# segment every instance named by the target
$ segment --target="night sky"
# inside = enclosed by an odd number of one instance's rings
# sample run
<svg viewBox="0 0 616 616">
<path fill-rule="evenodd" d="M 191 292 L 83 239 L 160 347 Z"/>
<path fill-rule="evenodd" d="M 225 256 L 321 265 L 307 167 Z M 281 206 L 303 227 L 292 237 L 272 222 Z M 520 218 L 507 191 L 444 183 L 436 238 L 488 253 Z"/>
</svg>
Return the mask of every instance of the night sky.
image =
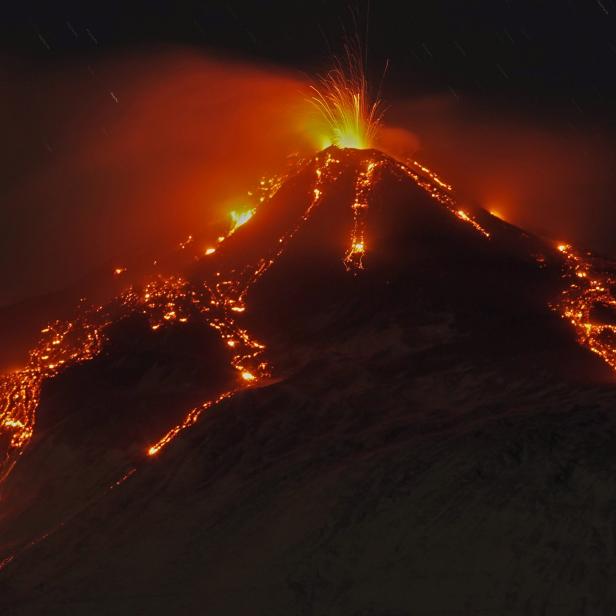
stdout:
<svg viewBox="0 0 616 616">
<path fill-rule="evenodd" d="M 43 61 L 68 57 L 85 57 L 163 45 L 189 45 L 209 51 L 281 64 L 309 71 L 328 62 L 331 49 L 337 49 L 342 33 L 353 29 L 353 13 L 362 30 L 366 26 L 371 70 L 378 75 L 387 59 L 391 61 L 384 87 L 385 95 L 407 95 L 430 90 L 509 100 L 525 107 L 556 107 L 574 122 L 582 115 L 601 113 L 610 117 L 616 91 L 613 66 L 616 59 L 616 3 L 612 0 L 563 0 L 538 3 L 502 0 L 462 2 L 336 2 L 320 0 L 309 2 L 201 2 L 151 0 L 144 2 L 5 3 L 0 16 L 3 51 Z"/>
</svg>

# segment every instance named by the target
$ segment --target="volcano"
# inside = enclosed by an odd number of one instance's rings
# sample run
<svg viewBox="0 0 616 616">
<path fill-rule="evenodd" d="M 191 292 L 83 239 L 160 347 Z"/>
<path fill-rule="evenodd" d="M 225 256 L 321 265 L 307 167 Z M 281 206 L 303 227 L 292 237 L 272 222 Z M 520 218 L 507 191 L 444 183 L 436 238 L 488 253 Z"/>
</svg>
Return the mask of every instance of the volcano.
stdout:
<svg viewBox="0 0 616 616">
<path fill-rule="evenodd" d="M 616 353 L 615 262 L 530 234 L 476 207 L 461 202 L 447 183 L 418 163 L 393 159 L 378 151 L 331 147 L 266 184 L 254 216 L 173 276 L 160 275 L 125 291 L 108 305 L 84 308 L 73 321 L 51 323 L 23 370 L 6 375 L 2 381 L 3 475 L 0 521 L 0 605 L 3 614 L 391 614 L 609 614 L 616 610 L 614 584 L 613 449 Z"/>
</svg>

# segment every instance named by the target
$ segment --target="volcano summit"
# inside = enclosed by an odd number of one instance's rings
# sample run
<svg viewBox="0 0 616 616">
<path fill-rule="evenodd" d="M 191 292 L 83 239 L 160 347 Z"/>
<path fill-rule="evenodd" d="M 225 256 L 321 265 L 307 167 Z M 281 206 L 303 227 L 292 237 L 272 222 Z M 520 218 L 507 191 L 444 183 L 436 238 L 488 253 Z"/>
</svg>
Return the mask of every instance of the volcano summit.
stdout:
<svg viewBox="0 0 616 616">
<path fill-rule="evenodd" d="M 4 457 L 0 530 L 0 606 L 6 614 L 203 614 L 325 614 L 610 613 L 615 609 L 612 502 L 616 494 L 608 469 L 615 455 L 611 444 L 616 360 L 615 263 L 532 235 L 480 209 L 460 203 L 451 186 L 417 162 L 396 160 L 376 150 L 331 147 L 294 165 L 286 175 L 263 183 L 255 213 L 208 249 L 182 265 L 181 274 L 158 274 L 145 283 L 126 289 L 109 304 L 81 309 L 74 320 L 49 324 L 24 369 L 5 375 L 0 383 L 0 424 Z"/>
</svg>

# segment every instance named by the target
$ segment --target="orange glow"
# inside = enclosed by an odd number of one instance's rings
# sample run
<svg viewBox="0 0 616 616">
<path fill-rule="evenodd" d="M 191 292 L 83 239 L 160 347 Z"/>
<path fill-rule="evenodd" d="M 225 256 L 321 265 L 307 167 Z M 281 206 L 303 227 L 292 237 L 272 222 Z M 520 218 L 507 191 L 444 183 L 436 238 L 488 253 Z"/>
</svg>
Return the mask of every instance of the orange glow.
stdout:
<svg viewBox="0 0 616 616">
<path fill-rule="evenodd" d="M 315 182 L 312 198 L 299 222 L 280 238 L 274 251 L 250 266 L 248 275 L 226 278 L 217 271 L 213 284 L 203 283 L 209 295 L 209 300 L 202 303 L 200 309 L 210 326 L 215 329 L 233 352 L 230 362 L 231 366 L 238 371 L 246 386 L 252 385 L 270 374 L 270 366 L 261 359 L 266 347 L 251 337 L 247 330 L 240 328 L 235 322 L 233 313 L 242 313 L 245 309 L 245 297 L 250 288 L 274 263 L 317 206 L 321 203 L 323 185 L 326 181 L 332 183 L 339 177 L 331 169 L 340 163 L 330 153 L 317 155 L 312 162 L 315 167 Z M 222 394 L 189 411 L 182 422 L 173 427 L 155 443 L 146 450 L 148 456 L 155 456 L 180 433 L 194 424 L 204 411 L 243 390 L 239 388 Z M 264 199 L 271 199 L 276 193 L 282 181 L 279 177 L 268 181 L 261 181 L 266 191 Z"/>
<path fill-rule="evenodd" d="M 179 247 L 182 249 L 186 249 L 188 245 L 190 245 L 193 241 L 193 236 L 191 235 L 189 235 L 185 241 L 181 242 L 180 241 Z"/>
<path fill-rule="evenodd" d="M 114 274 L 117 276 L 122 274 L 127 271 L 125 270 L 128 268 L 122 267 L 118 267 L 114 269 Z"/>
<path fill-rule="evenodd" d="M 305 155 L 314 152 L 313 142 L 305 126 L 315 111 L 305 99 L 309 81 L 298 74 L 237 60 L 208 59 L 207 52 L 165 46 L 163 51 L 134 51 L 128 61 L 107 53 L 92 59 L 92 70 L 104 81 L 111 79 L 122 104 L 113 111 L 115 120 L 104 124 L 105 139 L 87 126 L 101 126 L 98 121 L 107 117 L 109 96 L 98 96 L 94 80 L 80 82 L 89 104 L 85 105 L 75 93 L 75 84 L 83 68 L 74 62 L 63 63 L 60 72 L 47 65 L 32 73 L 29 80 L 16 80 L 5 94 L 16 105 L 13 95 L 31 92 L 24 100 L 33 100 L 51 144 L 74 119 L 74 131 L 70 133 L 71 147 L 57 148 L 48 166 L 28 166 L 30 178 L 5 196 L 16 207 L 23 202 L 49 211 L 66 212 L 66 216 L 33 216 L 25 241 L 34 242 L 18 268 L 25 273 L 31 268 L 44 291 L 62 287 L 66 282 L 89 274 L 96 265 L 108 263 L 103 272 L 111 281 L 115 265 L 128 265 L 132 275 L 138 264 L 132 258 L 137 237 L 142 246 L 156 246 L 156 241 L 177 247 L 191 232 L 195 236 L 223 220 L 223 229 L 230 209 L 241 208 L 243 202 L 229 204 L 229 198 L 242 198 L 243 187 L 278 166 L 289 153 L 297 151 Z M 37 110 L 15 107 L 23 123 Z M 58 256 L 36 264 L 36 254 Z M 59 103 L 49 110 L 43 100 L 51 97 Z M 39 142 L 29 132 L 23 139 L 34 139 L 26 148 Z M 188 246 L 203 255 L 204 245 Z M 82 208 L 85 192 L 91 207 Z M 5 134 L 8 129 L 8 114 L 4 114 Z M 57 241 L 68 236 L 75 239 L 70 242 Z M 26 279 L 18 286 L 26 291 Z M 6 288 L 2 295 L 11 301 Z"/>
</svg>

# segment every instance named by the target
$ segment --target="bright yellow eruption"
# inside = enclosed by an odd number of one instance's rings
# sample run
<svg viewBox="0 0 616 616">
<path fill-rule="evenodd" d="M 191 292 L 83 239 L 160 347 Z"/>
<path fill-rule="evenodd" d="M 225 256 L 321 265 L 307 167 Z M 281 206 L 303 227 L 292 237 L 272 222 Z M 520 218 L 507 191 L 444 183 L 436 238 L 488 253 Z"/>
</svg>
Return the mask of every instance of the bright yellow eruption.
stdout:
<svg viewBox="0 0 616 616">
<path fill-rule="evenodd" d="M 232 226 L 230 231 L 228 235 L 230 235 L 236 231 L 239 227 L 243 225 L 251 219 L 255 212 L 256 208 L 246 210 L 238 211 L 239 210 L 234 210 L 230 212 L 230 217 L 232 222 Z"/>
<path fill-rule="evenodd" d="M 341 148 L 349 148 L 366 149 L 371 147 L 381 119 L 379 98 L 371 99 L 365 74 L 363 59 L 360 48 L 346 46 L 346 64 L 338 61 L 335 67 L 320 79 L 319 85 L 311 87 L 313 94 L 309 101 L 318 109 L 326 123 L 327 134 L 322 140 L 323 147 L 334 145 Z"/>
</svg>

